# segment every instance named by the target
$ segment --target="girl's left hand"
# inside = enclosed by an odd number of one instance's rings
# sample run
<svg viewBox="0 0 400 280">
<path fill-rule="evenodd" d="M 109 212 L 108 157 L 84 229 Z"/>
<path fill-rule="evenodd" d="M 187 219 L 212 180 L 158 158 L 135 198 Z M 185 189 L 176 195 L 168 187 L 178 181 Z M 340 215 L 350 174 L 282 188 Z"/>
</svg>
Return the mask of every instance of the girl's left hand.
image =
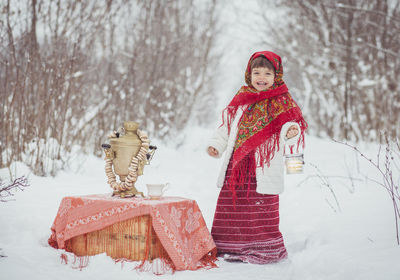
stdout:
<svg viewBox="0 0 400 280">
<path fill-rule="evenodd" d="M 208 154 L 213 157 L 217 157 L 219 153 L 218 150 L 213 147 L 209 146 L 208 149 Z"/>
<path fill-rule="evenodd" d="M 287 132 L 286 137 L 289 139 L 295 137 L 297 135 L 298 135 L 299 132 L 297 126 L 293 125 L 291 126 L 290 126 Z"/>
</svg>

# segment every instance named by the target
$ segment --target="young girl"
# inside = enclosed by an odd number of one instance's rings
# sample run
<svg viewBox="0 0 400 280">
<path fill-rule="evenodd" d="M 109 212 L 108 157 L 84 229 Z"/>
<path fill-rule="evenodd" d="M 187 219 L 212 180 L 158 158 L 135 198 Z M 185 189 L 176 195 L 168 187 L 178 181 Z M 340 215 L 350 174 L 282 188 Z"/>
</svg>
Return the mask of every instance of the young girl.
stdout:
<svg viewBox="0 0 400 280">
<path fill-rule="evenodd" d="M 211 233 L 217 246 L 218 254 L 229 261 L 241 261 L 260 264 L 276 262 L 288 256 L 279 227 L 279 195 L 283 190 L 283 175 L 284 171 L 283 160 L 284 145 L 304 144 L 304 132 L 307 126 L 300 109 L 291 96 L 282 78 L 283 72 L 280 57 L 272 52 L 264 51 L 254 53 L 249 60 L 245 74 L 245 81 L 248 85 L 241 88 L 223 112 L 223 123 L 210 141 L 208 148 L 209 156 L 218 157 L 226 150 L 225 159 L 223 163 L 217 185 L 222 188 L 219 195 Z"/>
</svg>

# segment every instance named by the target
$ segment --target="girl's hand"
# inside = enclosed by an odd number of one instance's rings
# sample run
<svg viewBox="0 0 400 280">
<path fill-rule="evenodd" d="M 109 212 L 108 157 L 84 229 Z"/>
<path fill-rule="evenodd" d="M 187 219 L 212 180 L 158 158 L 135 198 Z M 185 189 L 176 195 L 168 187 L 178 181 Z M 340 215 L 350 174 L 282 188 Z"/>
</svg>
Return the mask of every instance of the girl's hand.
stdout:
<svg viewBox="0 0 400 280">
<path fill-rule="evenodd" d="M 219 153 L 214 147 L 209 146 L 208 149 L 208 154 L 213 157 L 217 157 Z"/>
<path fill-rule="evenodd" d="M 295 137 L 297 135 L 298 135 L 299 132 L 297 126 L 293 125 L 291 126 L 290 126 L 287 132 L 286 137 L 289 139 Z"/>
</svg>

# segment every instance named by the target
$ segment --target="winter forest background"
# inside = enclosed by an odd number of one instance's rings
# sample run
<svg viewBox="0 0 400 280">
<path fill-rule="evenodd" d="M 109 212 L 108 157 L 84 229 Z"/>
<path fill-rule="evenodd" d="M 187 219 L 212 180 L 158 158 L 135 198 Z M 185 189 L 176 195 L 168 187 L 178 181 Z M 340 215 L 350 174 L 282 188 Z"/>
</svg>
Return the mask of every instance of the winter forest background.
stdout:
<svg viewBox="0 0 400 280">
<path fill-rule="evenodd" d="M 122 125 L 124 120 L 137 120 L 148 132 L 151 137 L 166 141 L 177 136 L 189 125 L 214 125 L 220 110 L 243 82 L 243 72 L 248 58 L 253 51 L 269 49 L 280 54 L 284 60 L 285 79 L 293 95 L 300 105 L 310 126 L 308 134 L 342 140 L 381 142 L 383 133 L 394 142 L 399 137 L 400 99 L 398 81 L 400 74 L 400 1 L 354 0 L 326 1 L 304 0 L 252 1 L 247 11 L 237 7 L 238 1 L 188 0 L 160 0 L 132 1 L 125 0 L 85 1 L 66 0 L 60 1 L 38 0 L 20 1 L 2 0 L 0 6 L 0 168 L 9 167 L 12 162 L 21 161 L 27 164 L 36 175 L 54 175 L 68 165 L 68 160 L 77 150 L 101 156 L 99 146 L 110 131 Z M 237 84 L 233 85 L 224 82 L 227 75 L 237 75 Z M 235 59 L 242 63 L 233 70 L 229 62 Z"/>
<path fill-rule="evenodd" d="M 280 226 L 289 254 L 288 261 L 272 265 L 236 264 L 218 260 L 218 269 L 181 272 L 165 276 L 165 279 L 259 279 L 261 274 L 269 279 L 295 279 L 354 280 L 399 279 L 400 233 L 400 88 L 400 0 L 128 0 L 0 0 L 0 274 L 9 279 L 109 279 L 111 275 L 119 279 L 131 279 L 137 275 L 129 265 L 120 268 L 104 254 L 93 257 L 89 266 L 80 272 L 60 263 L 60 254 L 67 252 L 48 246 L 50 228 L 62 197 L 111 192 L 105 176 L 101 144 L 107 141 L 107 135 L 128 120 L 137 121 L 158 149 L 156 155 L 137 185 L 140 192 L 145 190 L 145 183 L 172 183 L 167 196 L 180 196 L 196 200 L 210 229 L 218 196 L 215 184 L 221 162 L 206 155 L 204 145 L 221 120 L 221 111 L 244 82 L 244 71 L 250 55 L 255 51 L 271 50 L 283 57 L 284 79 L 309 124 L 304 152 L 305 170 L 303 174 L 285 175 L 285 191 L 280 197 Z M 155 275 L 142 273 L 139 279 L 153 279 Z"/>
</svg>

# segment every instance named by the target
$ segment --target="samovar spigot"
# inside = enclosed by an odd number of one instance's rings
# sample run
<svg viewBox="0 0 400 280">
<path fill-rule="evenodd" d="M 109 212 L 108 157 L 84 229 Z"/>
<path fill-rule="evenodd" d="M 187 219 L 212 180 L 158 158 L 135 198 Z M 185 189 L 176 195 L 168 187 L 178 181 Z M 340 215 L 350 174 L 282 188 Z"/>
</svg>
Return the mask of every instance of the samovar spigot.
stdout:
<svg viewBox="0 0 400 280">
<path fill-rule="evenodd" d="M 149 153 L 146 154 L 147 162 L 146 164 L 150 164 L 151 161 L 157 148 L 157 147 L 153 145 L 149 145 Z"/>
<path fill-rule="evenodd" d="M 110 159 L 112 160 L 114 159 L 114 155 L 111 149 L 111 145 L 109 144 L 102 144 L 101 146 L 103 149 L 105 153 L 105 157 L 106 159 Z"/>
</svg>

